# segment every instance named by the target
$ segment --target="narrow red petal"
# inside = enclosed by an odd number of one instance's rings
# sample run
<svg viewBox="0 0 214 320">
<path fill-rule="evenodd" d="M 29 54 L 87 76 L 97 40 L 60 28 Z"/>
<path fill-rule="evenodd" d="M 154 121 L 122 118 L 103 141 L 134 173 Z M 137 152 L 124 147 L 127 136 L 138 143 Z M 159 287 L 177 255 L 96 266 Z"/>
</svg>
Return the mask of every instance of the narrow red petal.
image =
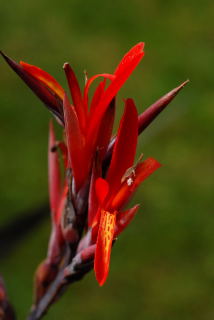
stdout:
<svg viewBox="0 0 214 320">
<path fill-rule="evenodd" d="M 71 95 L 76 112 L 81 125 L 81 127 L 84 131 L 86 124 L 86 113 L 84 107 L 84 103 L 83 99 L 79 85 L 78 81 L 74 72 L 68 63 L 65 63 L 63 67 L 64 68 L 68 83 L 71 94 Z"/>
<path fill-rule="evenodd" d="M 118 75 L 124 72 L 124 69 L 126 69 L 128 65 L 129 66 L 131 67 L 132 63 L 134 64 L 136 63 L 135 59 L 137 58 L 138 60 L 142 55 L 145 44 L 142 42 L 140 42 L 130 49 L 129 52 L 126 53 L 117 67 L 114 73 L 116 75 Z"/>
<path fill-rule="evenodd" d="M 152 158 L 149 158 L 144 161 L 138 164 L 134 172 L 130 173 L 130 176 L 126 178 L 126 179 L 121 186 L 120 189 L 116 195 L 110 200 L 109 201 L 108 208 L 110 208 L 113 210 L 119 210 L 123 208 L 127 202 L 128 202 L 138 186 L 156 170 L 162 165 L 156 160 Z"/>
<path fill-rule="evenodd" d="M 121 184 L 121 179 L 127 168 L 131 167 L 134 161 L 136 151 L 138 132 L 138 116 L 136 108 L 131 99 L 127 99 L 124 114 L 121 120 L 119 128 L 117 137 L 113 151 L 112 158 L 106 179 L 111 186 L 111 193 L 113 194 L 118 188 Z"/>
<path fill-rule="evenodd" d="M 123 212 L 119 212 L 117 216 L 117 219 L 115 229 L 115 236 L 116 238 L 119 234 L 123 232 L 125 228 L 129 225 L 132 220 L 137 212 L 139 208 L 139 205 L 135 205 L 134 207 Z"/>
<path fill-rule="evenodd" d="M 135 188 L 139 186 L 140 182 L 141 183 L 147 178 L 156 170 L 161 167 L 161 165 L 156 159 L 152 158 L 149 158 L 144 161 L 138 164 L 135 171 L 135 175 L 134 184 Z"/>
<path fill-rule="evenodd" d="M 83 184 L 85 179 L 86 165 L 85 150 L 85 146 L 84 137 L 82 134 L 79 123 L 78 118 L 73 106 L 71 106 L 67 96 L 65 93 L 63 104 L 64 109 L 65 127 L 67 141 L 68 151 L 68 160 L 70 164 L 74 178 L 76 191 L 78 191 Z"/>
<path fill-rule="evenodd" d="M 92 226 L 93 222 L 97 212 L 99 206 L 99 202 L 97 198 L 95 184 L 96 184 L 96 180 L 101 176 L 101 165 L 99 157 L 97 156 L 94 162 L 93 169 L 92 167 L 92 172 L 90 186 L 89 194 L 88 207 L 88 226 Z"/>
<path fill-rule="evenodd" d="M 56 212 L 59 205 L 61 193 L 61 183 L 60 170 L 59 157 L 58 152 L 56 148 L 56 142 L 53 124 L 52 125 L 52 121 L 50 122 L 49 133 L 49 138 L 48 157 L 48 161 L 49 165 L 48 166 L 49 184 L 49 188 L 50 206 L 52 214 L 53 221 L 55 221 Z"/>
<path fill-rule="evenodd" d="M 139 43 L 126 54 L 118 66 L 115 72 L 115 78 L 110 84 L 104 93 L 102 99 L 97 107 L 97 111 L 90 123 L 88 135 L 88 141 L 91 141 L 92 139 L 96 139 L 103 116 L 108 106 L 117 93 L 137 66 L 143 57 L 144 54 L 143 49 L 144 45 L 143 43 Z"/>
<path fill-rule="evenodd" d="M 112 243 L 114 236 L 115 225 L 116 219 L 116 213 L 111 213 L 106 211 L 102 211 L 101 215 L 101 219 L 99 229 L 96 247 L 95 256 L 94 267 L 96 278 L 101 287 L 102 286 L 106 280 L 107 277 L 109 272 L 110 257 L 111 253 Z"/>
<path fill-rule="evenodd" d="M 58 95 L 61 100 L 63 100 L 64 94 L 64 90 L 58 82 L 49 74 L 36 66 L 32 65 L 22 61 L 20 61 L 20 64 L 24 69 L 26 71 L 30 74 L 35 78 L 43 83 L 52 91 L 57 95 Z"/>
<path fill-rule="evenodd" d="M 109 142 L 111 138 L 114 123 L 115 115 L 115 99 L 113 99 L 105 113 L 101 123 L 100 129 L 100 133 L 98 134 L 97 147 L 98 151 L 99 149 L 99 154 L 102 161 L 105 156 L 106 152 Z"/>
<path fill-rule="evenodd" d="M 104 80 L 100 82 L 96 89 L 92 98 L 91 104 L 90 107 L 90 119 L 93 118 L 94 113 L 96 112 L 96 108 L 99 104 L 100 100 L 101 102 L 102 95 L 103 95 L 106 82 L 106 79 L 104 79 Z"/>
<path fill-rule="evenodd" d="M 8 64 L 19 76 L 27 85 L 37 96 L 48 108 L 56 117 L 59 123 L 62 124 L 64 123 L 63 112 L 62 99 L 54 92 L 43 83 L 39 80 L 35 78 L 29 73 L 19 64 L 14 61 L 1 52 L 0 52 L 3 57 Z"/>
</svg>

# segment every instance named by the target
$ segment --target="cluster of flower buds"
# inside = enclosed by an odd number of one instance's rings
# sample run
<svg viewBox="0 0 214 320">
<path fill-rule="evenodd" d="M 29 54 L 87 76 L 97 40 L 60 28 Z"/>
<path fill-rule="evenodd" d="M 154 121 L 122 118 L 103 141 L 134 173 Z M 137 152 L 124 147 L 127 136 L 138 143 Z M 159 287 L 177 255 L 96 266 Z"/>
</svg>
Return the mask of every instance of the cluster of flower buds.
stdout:
<svg viewBox="0 0 214 320">
<path fill-rule="evenodd" d="M 138 136 L 169 103 L 184 86 L 187 81 L 161 98 L 139 115 L 133 99 L 126 99 L 123 115 L 116 135 L 112 136 L 115 115 L 116 95 L 144 56 L 144 43 L 138 43 L 123 57 L 113 74 L 99 74 L 87 79 L 82 93 L 74 72 L 68 63 L 63 64 L 72 100 L 72 104 L 65 91 L 57 81 L 46 72 L 35 66 L 23 62 L 17 63 L 2 53 L 3 57 L 10 66 L 33 91 L 48 108 L 62 127 L 62 137 L 60 141 L 55 136 L 53 123 L 50 121 L 48 154 L 49 170 L 49 187 L 52 227 L 47 256 L 37 269 L 35 284 L 35 297 L 34 308 L 30 319 L 38 319 L 46 310 L 48 306 L 58 298 L 67 284 L 80 279 L 90 270 L 94 267 L 96 278 L 99 284 L 103 285 L 109 273 L 109 266 L 112 246 L 119 235 L 129 224 L 139 208 L 139 204 L 126 210 L 125 207 L 138 186 L 161 165 L 151 157 L 143 161 L 141 155 L 136 163 L 135 158 Z M 92 84 L 98 77 L 100 80 L 90 100 L 89 93 Z"/>
</svg>

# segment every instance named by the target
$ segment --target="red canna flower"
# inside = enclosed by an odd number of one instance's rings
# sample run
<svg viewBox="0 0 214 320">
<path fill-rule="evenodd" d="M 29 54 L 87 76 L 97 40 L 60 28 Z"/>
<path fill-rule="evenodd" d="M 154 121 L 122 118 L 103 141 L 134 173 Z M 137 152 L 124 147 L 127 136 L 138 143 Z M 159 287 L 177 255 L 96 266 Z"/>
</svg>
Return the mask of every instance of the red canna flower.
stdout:
<svg viewBox="0 0 214 320">
<path fill-rule="evenodd" d="M 156 101 L 139 116 L 133 99 L 126 99 L 124 113 L 117 134 L 112 136 L 116 106 L 115 99 L 118 92 L 144 56 L 144 42 L 134 46 L 122 59 L 112 75 L 105 73 L 92 76 L 86 82 L 82 92 L 74 72 L 68 63 L 64 63 L 64 69 L 67 80 L 72 102 L 62 87 L 51 75 L 37 67 L 23 62 L 17 63 L 1 52 L 4 59 L 49 109 L 63 128 L 61 142 L 56 139 L 52 122 L 50 123 L 48 156 L 49 168 L 49 187 L 52 228 L 47 257 L 37 270 L 36 279 L 35 319 L 39 318 L 60 293 L 60 289 L 69 283 L 80 279 L 90 270 L 93 262 L 97 280 L 102 286 L 108 275 L 112 245 L 118 236 L 129 224 L 139 208 L 139 204 L 129 209 L 124 209 L 138 186 L 157 169 L 161 166 L 155 159 L 151 158 L 142 161 L 142 155 L 134 165 L 138 137 L 185 85 L 188 80 Z M 90 100 L 89 93 L 92 82 L 101 78 Z"/>
<path fill-rule="evenodd" d="M 136 108 L 132 100 L 127 98 L 126 102 L 125 111 L 120 124 L 112 155 L 110 166 L 107 172 L 106 179 L 98 178 L 95 183 L 95 187 L 99 203 L 99 205 L 92 225 L 94 229 L 98 223 L 99 227 L 95 257 L 95 271 L 97 279 L 100 285 L 104 283 L 108 274 L 111 248 L 113 239 L 122 231 L 121 225 L 120 224 L 121 218 L 126 219 L 126 216 L 131 217 L 137 211 L 138 207 L 133 208 L 124 213 L 120 212 L 128 201 L 140 183 L 161 165 L 155 160 L 150 158 L 142 163 L 140 162 L 135 166 L 133 166 L 136 150 L 138 131 L 138 116 Z M 117 227 L 117 221 L 119 222 Z"/>
</svg>

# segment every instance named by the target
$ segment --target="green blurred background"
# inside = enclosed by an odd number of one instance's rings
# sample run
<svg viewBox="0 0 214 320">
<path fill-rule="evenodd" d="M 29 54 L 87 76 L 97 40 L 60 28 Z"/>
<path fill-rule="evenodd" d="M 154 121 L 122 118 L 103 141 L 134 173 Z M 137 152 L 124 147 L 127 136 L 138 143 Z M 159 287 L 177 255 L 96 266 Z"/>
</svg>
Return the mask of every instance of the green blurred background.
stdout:
<svg viewBox="0 0 214 320">
<path fill-rule="evenodd" d="M 213 31 L 212 27 L 214 7 L 214 2 L 210 0 L 143 1 L 139 0 L 126 1 L 122 0 L 106 1 L 91 0 L 13 1 L 1 1 L 0 16 L 0 28 L 1 49 L 11 57 L 39 66 L 53 75 L 65 87 L 66 83 L 62 68 L 64 62 L 69 60 L 83 84 L 83 70 L 87 70 L 89 75 L 102 72 L 112 72 L 123 55 L 131 46 L 140 41 L 146 41 L 145 58 L 121 91 L 118 100 L 118 116 L 123 111 L 122 97 L 133 97 L 140 111 L 188 77 L 191 81 L 170 106 L 140 138 L 139 151 L 160 161 L 164 166 L 142 185 L 132 202 L 143 202 L 140 212 L 133 223 L 120 238 L 113 250 L 110 275 L 105 287 L 99 288 L 92 273 L 80 282 L 73 285 L 61 300 L 49 312 L 45 319 L 67 319 L 91 320 L 102 319 L 191 320 L 214 319 L 214 218 L 213 205 L 214 173 L 213 127 L 214 123 L 213 92 Z M 50 115 L 43 105 L 2 60 L 0 80 L 0 178 L 1 229 L 9 223 L 18 220 L 22 212 L 29 212 L 47 202 L 47 134 Z M 33 271 L 45 255 L 49 229 L 49 219 L 47 218 L 27 234 L 21 228 L 22 237 L 0 260 L 0 272 L 4 275 L 10 297 L 16 307 L 19 318 L 23 320 L 31 303 Z"/>
</svg>

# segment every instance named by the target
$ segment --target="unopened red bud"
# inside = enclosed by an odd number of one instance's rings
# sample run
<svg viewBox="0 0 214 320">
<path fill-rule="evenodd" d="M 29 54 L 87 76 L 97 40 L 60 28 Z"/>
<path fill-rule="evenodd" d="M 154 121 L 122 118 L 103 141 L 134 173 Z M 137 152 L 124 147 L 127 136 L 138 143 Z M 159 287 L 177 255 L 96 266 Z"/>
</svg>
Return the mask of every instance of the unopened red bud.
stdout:
<svg viewBox="0 0 214 320">
<path fill-rule="evenodd" d="M 36 272 L 35 275 L 35 304 L 37 304 L 43 296 L 48 288 L 50 284 L 55 278 L 58 270 L 58 266 L 51 263 L 47 260 L 44 260 L 38 267 Z"/>
<path fill-rule="evenodd" d="M 165 108 L 175 97 L 181 90 L 189 81 L 190 80 L 186 80 L 186 81 L 163 96 L 149 107 L 141 114 L 139 115 L 138 120 L 138 130 L 139 134 L 160 114 Z"/>
<path fill-rule="evenodd" d="M 63 112 L 62 105 L 62 98 L 61 98 L 55 93 L 57 92 L 51 89 L 52 88 L 46 86 L 40 81 L 38 77 L 37 78 L 24 68 L 23 65 L 17 63 L 13 60 L 0 51 L 0 53 L 7 63 L 17 74 L 27 85 L 37 96 L 48 108 L 55 116 L 58 122 L 62 125 L 64 122 Z"/>
</svg>

